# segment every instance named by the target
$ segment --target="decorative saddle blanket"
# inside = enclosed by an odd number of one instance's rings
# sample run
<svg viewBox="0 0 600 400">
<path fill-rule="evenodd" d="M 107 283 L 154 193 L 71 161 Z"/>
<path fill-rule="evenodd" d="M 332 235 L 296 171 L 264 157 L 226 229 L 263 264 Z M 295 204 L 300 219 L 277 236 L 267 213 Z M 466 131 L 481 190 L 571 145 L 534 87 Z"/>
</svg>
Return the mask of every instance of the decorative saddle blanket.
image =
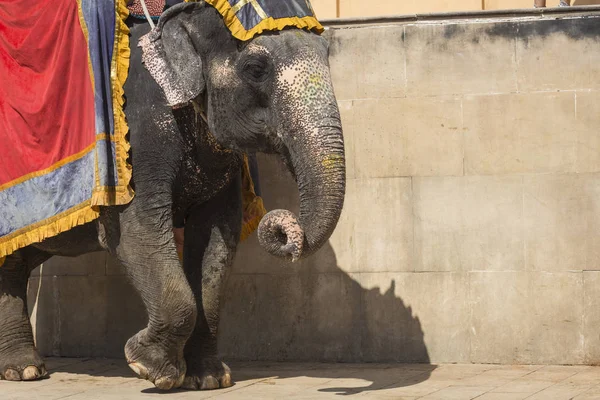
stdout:
<svg viewBox="0 0 600 400">
<path fill-rule="evenodd" d="M 0 137 L 0 259 L 22 247 L 45 239 L 97 218 L 99 206 L 127 204 L 134 194 L 129 185 L 131 169 L 127 162 L 129 146 L 126 137 L 128 130 L 123 109 L 123 85 L 127 76 L 129 61 L 128 29 L 124 22 L 128 12 L 124 1 L 100 0 L 15 0 L 0 2 Z"/>
<path fill-rule="evenodd" d="M 130 146 L 126 138 L 128 128 L 123 110 L 123 86 L 128 74 L 130 49 L 126 19 L 129 14 L 125 0 L 14 0 L 0 2 L 0 118 L 0 267 L 6 256 L 27 245 L 38 242 L 93 220 L 99 216 L 99 207 L 128 204 L 135 194 L 130 186 L 131 168 L 127 160 Z M 261 201 L 254 193 L 254 187 L 246 167 L 244 177 L 245 236 L 253 231 L 265 212 Z"/>
<path fill-rule="evenodd" d="M 309 0 L 204 0 L 209 4 L 216 8 L 222 16 L 233 36 L 242 41 L 246 41 L 265 31 L 278 31 L 291 26 L 303 29 L 312 30 L 318 33 L 322 33 L 324 29 L 317 19 Z"/>
</svg>

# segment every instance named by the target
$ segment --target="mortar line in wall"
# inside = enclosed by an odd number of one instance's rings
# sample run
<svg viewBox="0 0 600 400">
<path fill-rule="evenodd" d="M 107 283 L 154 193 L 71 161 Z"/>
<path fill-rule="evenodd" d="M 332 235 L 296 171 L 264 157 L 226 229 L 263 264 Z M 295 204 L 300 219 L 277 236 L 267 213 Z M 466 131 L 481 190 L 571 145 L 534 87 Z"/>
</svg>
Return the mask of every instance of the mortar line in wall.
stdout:
<svg viewBox="0 0 600 400">
<path fill-rule="evenodd" d="M 407 62 L 408 54 L 406 50 L 406 26 L 403 26 L 403 37 L 404 63 L 404 73 L 405 71 L 404 81 L 405 97 L 409 97 L 407 96 L 408 90 L 408 69 Z"/>
<path fill-rule="evenodd" d="M 523 235 L 523 242 L 522 246 L 523 252 L 523 258 L 522 263 L 523 271 L 529 272 L 531 271 L 527 271 L 526 258 L 527 260 L 527 242 L 525 239 L 526 226 L 525 225 L 525 192 L 524 188 L 525 184 L 525 176 L 522 175 L 521 178 L 522 203 L 521 218 L 522 218 L 521 225 L 521 232 Z"/>
<path fill-rule="evenodd" d="M 582 354 L 583 358 L 582 362 L 585 364 L 588 359 L 586 352 L 586 334 L 585 336 L 586 329 L 585 308 L 586 288 L 585 281 L 586 276 L 585 271 L 582 271 L 582 275 L 581 280 L 582 284 L 581 297 L 581 302 L 582 306 L 581 310 L 582 314 L 581 327 L 581 336 Z M 587 265 L 587 259 L 586 262 Z"/>
<path fill-rule="evenodd" d="M 517 93 L 520 93 L 519 81 L 518 76 L 519 65 L 518 64 L 518 34 L 519 28 L 518 23 L 516 27 L 517 33 L 517 34 L 514 40 L 514 58 L 515 56 L 514 76 L 516 88 Z"/>
<path fill-rule="evenodd" d="M 505 172 L 483 173 L 476 173 L 461 175 L 456 174 L 448 175 L 441 174 L 439 175 L 407 175 L 385 176 L 358 176 L 354 178 L 348 178 L 348 180 L 360 181 L 367 180 L 386 180 L 399 179 L 420 178 L 436 179 L 447 178 L 463 178 L 467 177 L 472 178 L 478 178 L 500 177 L 504 178 L 509 177 L 525 177 L 548 176 L 552 175 L 557 176 L 569 176 L 573 175 L 584 176 L 599 176 L 600 172 L 596 171 L 587 171 L 583 172 L 571 171 L 530 172 L 522 171 L 520 172 Z"/>
<path fill-rule="evenodd" d="M 411 266 L 413 271 L 416 272 L 416 244 L 415 246 L 416 238 L 416 225 L 417 221 L 416 208 L 416 202 L 414 186 L 414 177 L 411 177 L 411 188 L 412 218 L 413 216 L 412 225 L 412 240 L 411 261 L 412 265 Z"/>
<path fill-rule="evenodd" d="M 473 303 L 472 298 L 471 281 L 473 274 L 467 272 L 466 276 L 467 284 L 467 300 L 469 307 L 469 321 L 470 329 L 468 330 L 469 334 L 468 339 L 469 337 L 468 349 L 469 347 L 469 353 L 468 358 L 469 362 L 473 363 L 473 349 L 472 351 L 473 333 L 474 328 L 473 321 Z"/>
<path fill-rule="evenodd" d="M 464 96 L 461 96 L 460 99 L 461 118 L 462 140 L 462 176 L 466 176 L 466 159 L 465 161 L 466 155 L 466 134 L 464 118 Z"/>
<path fill-rule="evenodd" d="M 516 91 L 494 92 L 450 93 L 421 95 L 410 95 L 406 94 L 401 96 L 364 97 L 360 97 L 351 99 L 338 99 L 338 102 L 352 102 L 375 101 L 382 101 L 392 99 L 410 99 L 433 98 L 451 98 L 470 96 L 476 97 L 485 96 L 517 95 L 538 94 L 565 93 L 576 93 L 580 92 L 585 93 L 589 93 L 600 92 L 600 90 L 585 88 L 578 88 L 574 89 L 559 89 L 537 90 L 526 91 L 526 92 L 515 90 Z"/>
</svg>

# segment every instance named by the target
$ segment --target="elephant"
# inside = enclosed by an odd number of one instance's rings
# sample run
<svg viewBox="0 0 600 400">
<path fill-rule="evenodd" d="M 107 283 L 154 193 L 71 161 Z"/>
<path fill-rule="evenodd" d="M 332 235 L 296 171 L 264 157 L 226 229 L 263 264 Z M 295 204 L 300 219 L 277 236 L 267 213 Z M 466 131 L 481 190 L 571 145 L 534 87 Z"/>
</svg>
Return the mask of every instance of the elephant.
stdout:
<svg viewBox="0 0 600 400">
<path fill-rule="evenodd" d="M 128 205 L 103 207 L 98 219 L 9 254 L 0 270 L 0 378 L 13 381 L 41 379 L 48 373 L 36 349 L 27 310 L 26 289 L 30 272 L 53 255 L 76 256 L 95 251 L 107 251 L 121 263 L 129 280 L 142 299 L 148 314 L 148 326 L 128 340 L 124 349 L 128 364 L 138 375 L 163 390 L 181 387 L 192 390 L 216 389 L 232 386 L 231 370 L 217 357 L 219 302 L 239 240 L 242 219 L 240 186 L 243 154 L 257 152 L 279 155 L 296 180 L 301 204 L 298 216 L 286 210 L 273 210 L 263 217 L 258 229 L 259 244 L 272 255 L 294 261 L 313 254 L 329 239 L 340 217 L 345 195 L 345 164 L 343 132 L 329 68 L 327 39 L 314 32 L 296 27 L 262 33 L 247 42 L 233 38 L 217 10 L 202 1 L 181 3 L 166 10 L 152 33 L 156 52 L 147 52 L 136 45 L 151 29 L 145 21 L 128 19 L 131 44 L 130 70 L 125 87 L 125 112 L 130 130 L 132 182 L 136 195 Z M 172 228 L 184 226 L 182 261 L 178 256 Z M 182 100 L 175 108 L 166 100 L 171 95 Z"/>
</svg>

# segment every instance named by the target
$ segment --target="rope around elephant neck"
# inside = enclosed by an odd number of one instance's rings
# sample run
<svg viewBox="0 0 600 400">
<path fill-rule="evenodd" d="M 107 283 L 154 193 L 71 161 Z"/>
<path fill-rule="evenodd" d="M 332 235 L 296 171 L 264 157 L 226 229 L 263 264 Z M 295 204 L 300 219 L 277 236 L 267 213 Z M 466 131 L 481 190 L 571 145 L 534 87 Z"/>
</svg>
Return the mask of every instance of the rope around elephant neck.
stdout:
<svg viewBox="0 0 600 400">
<path fill-rule="evenodd" d="M 140 0 L 141 5 L 147 20 L 151 27 L 151 29 L 155 29 L 155 25 L 149 12 L 145 2 L 144 0 Z"/>
</svg>

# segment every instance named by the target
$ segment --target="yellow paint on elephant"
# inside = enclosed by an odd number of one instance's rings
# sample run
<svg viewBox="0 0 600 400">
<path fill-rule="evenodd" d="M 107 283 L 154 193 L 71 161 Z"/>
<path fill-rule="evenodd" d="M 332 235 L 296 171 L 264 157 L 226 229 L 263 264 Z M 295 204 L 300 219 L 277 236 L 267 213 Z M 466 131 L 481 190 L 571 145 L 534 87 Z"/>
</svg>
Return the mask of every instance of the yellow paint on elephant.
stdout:
<svg viewBox="0 0 600 400">
<path fill-rule="evenodd" d="M 326 157 L 322 162 L 322 166 L 327 169 L 341 165 L 343 165 L 344 161 L 344 157 L 342 155 L 336 154 L 331 154 Z"/>
</svg>

